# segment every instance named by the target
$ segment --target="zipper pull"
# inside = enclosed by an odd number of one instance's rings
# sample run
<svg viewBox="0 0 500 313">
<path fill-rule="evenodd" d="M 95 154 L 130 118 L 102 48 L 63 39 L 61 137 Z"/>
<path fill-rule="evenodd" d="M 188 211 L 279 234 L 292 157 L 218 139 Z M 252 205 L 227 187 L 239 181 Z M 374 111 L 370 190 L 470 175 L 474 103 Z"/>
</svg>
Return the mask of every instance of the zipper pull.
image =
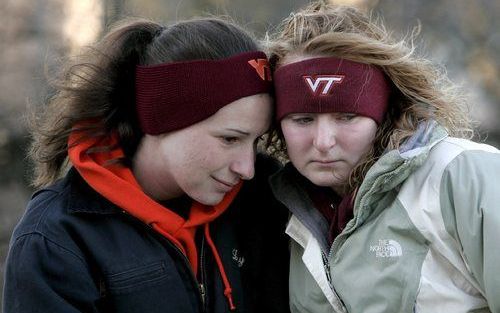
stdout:
<svg viewBox="0 0 500 313">
<path fill-rule="evenodd" d="M 321 252 L 323 264 L 325 272 L 328 282 L 329 283 L 331 288 L 333 289 L 332 279 L 331 278 L 330 267 L 328 258 L 325 254 L 324 252 Z"/>
<path fill-rule="evenodd" d="M 201 283 L 200 282 L 199 287 L 202 300 L 202 304 L 204 308 L 205 306 L 206 298 L 206 294 L 204 285 L 205 284 Z"/>
</svg>

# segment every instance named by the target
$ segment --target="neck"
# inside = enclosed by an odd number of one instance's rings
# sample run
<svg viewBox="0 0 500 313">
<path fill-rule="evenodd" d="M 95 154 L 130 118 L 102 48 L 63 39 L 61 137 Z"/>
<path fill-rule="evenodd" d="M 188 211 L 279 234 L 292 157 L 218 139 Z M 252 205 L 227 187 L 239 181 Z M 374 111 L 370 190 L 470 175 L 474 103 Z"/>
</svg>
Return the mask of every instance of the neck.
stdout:
<svg viewBox="0 0 500 313">
<path fill-rule="evenodd" d="M 146 194 L 151 198 L 157 201 L 163 201 L 179 197 L 184 194 L 183 190 L 175 183 L 175 180 L 165 171 L 163 174 L 153 170 L 158 167 L 150 166 L 159 160 L 153 156 L 159 155 L 150 149 L 152 148 L 145 147 L 151 143 L 141 143 L 133 159 L 132 166 L 132 171 L 134 176 L 144 192 Z"/>
<path fill-rule="evenodd" d="M 330 188 L 338 195 L 342 197 L 343 197 L 348 194 L 348 187 L 347 185 L 343 185 L 341 186 L 331 186 Z"/>
</svg>

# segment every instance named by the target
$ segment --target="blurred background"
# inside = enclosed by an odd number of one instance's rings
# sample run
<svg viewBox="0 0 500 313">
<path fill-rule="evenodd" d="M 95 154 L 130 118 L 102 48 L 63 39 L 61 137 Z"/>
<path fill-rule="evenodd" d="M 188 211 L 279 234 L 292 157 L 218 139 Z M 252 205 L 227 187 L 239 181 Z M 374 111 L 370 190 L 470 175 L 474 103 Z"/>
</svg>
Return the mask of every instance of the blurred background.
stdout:
<svg viewBox="0 0 500 313">
<path fill-rule="evenodd" d="M 4 263 L 11 231 L 21 216 L 32 191 L 28 184 L 30 170 L 25 155 L 28 138 L 24 121 L 24 116 L 29 105 L 41 105 L 50 93 L 44 71 L 55 66 L 57 59 L 67 55 L 77 53 L 80 48 L 97 40 L 109 24 L 124 16 L 137 16 L 150 18 L 167 23 L 195 16 L 210 14 L 230 15 L 237 21 L 254 32 L 256 36 L 263 36 L 291 12 L 309 2 L 304 0 L 0 0 L 0 104 L 0 281 L 3 282 Z M 479 125 L 482 141 L 498 146 L 500 142 L 500 125 L 497 121 L 500 116 L 500 66 L 500 0 L 331 0 L 332 3 L 353 5 L 382 16 L 389 29 L 402 36 L 411 32 L 412 28 L 420 23 L 422 30 L 418 38 L 419 52 L 445 66 L 452 80 L 464 86 L 470 95 L 472 112 Z M 2 302 L 0 285 L 0 308 Z"/>
</svg>

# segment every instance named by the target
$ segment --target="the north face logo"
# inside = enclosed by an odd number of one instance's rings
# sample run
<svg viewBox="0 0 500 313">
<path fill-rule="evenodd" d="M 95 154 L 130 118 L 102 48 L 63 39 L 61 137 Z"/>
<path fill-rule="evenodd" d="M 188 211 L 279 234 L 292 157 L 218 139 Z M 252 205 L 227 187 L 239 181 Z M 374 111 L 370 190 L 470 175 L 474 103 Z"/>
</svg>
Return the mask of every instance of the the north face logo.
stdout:
<svg viewBox="0 0 500 313">
<path fill-rule="evenodd" d="M 254 60 L 247 61 L 256 71 L 262 80 L 266 81 L 272 81 L 271 71 L 270 68 L 269 63 L 267 59 L 256 59 Z"/>
<path fill-rule="evenodd" d="M 343 82 L 344 76 L 342 75 L 320 75 L 316 76 L 303 76 L 304 81 L 314 96 L 324 96 L 329 94 L 332 89 L 333 85 Z"/>
<path fill-rule="evenodd" d="M 378 257 L 384 258 L 393 257 L 398 257 L 402 256 L 402 250 L 401 246 L 397 241 L 389 239 L 380 239 L 378 243 L 378 245 L 374 245 L 370 246 L 370 252 L 375 252 L 375 256 Z"/>
</svg>

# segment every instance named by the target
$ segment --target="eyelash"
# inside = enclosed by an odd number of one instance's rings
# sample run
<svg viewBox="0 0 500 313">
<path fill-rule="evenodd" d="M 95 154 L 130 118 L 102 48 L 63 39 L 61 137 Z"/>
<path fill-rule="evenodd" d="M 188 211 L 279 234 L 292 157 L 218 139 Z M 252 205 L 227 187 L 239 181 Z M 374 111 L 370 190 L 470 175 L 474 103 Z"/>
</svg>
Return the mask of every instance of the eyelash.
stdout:
<svg viewBox="0 0 500 313">
<path fill-rule="evenodd" d="M 297 124 L 302 125 L 306 125 L 310 123 L 314 120 L 312 117 L 295 117 L 297 118 L 292 118 L 292 121 Z M 340 114 L 336 119 L 343 122 L 348 122 L 353 120 L 357 115 L 353 114 Z"/>
<path fill-rule="evenodd" d="M 223 143 L 227 145 L 231 145 L 234 144 L 239 141 L 239 139 L 238 137 L 230 136 L 221 136 L 220 138 Z"/>
<path fill-rule="evenodd" d="M 356 116 L 355 114 L 343 114 L 338 117 L 339 120 L 344 121 L 349 121 L 353 120 Z"/>
<path fill-rule="evenodd" d="M 313 120 L 313 118 L 309 117 L 296 117 L 298 118 L 293 118 L 292 121 L 297 124 L 302 125 L 306 125 L 312 122 Z"/>
</svg>

